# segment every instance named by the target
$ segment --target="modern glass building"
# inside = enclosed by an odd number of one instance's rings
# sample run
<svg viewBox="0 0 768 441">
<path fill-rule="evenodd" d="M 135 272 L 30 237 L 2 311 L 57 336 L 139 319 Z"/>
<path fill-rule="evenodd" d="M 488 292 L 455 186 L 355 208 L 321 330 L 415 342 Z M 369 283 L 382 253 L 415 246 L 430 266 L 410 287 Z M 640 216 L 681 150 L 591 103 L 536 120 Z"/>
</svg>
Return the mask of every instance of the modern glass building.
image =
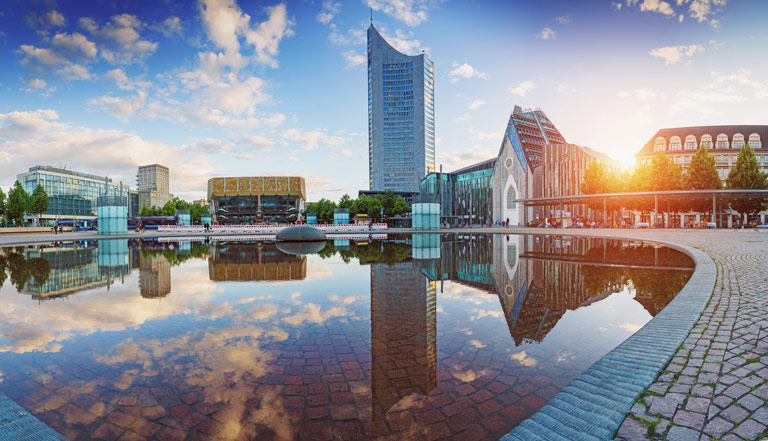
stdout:
<svg viewBox="0 0 768 441">
<path fill-rule="evenodd" d="M 215 178 L 209 179 L 207 197 L 213 210 L 213 221 L 222 224 L 289 223 L 299 220 L 306 200 L 305 180 L 301 177 L 287 177 L 268 176 L 264 177 L 237 177 Z"/>
<path fill-rule="evenodd" d="M 441 221 L 453 226 L 460 225 L 488 225 L 492 223 L 493 199 L 493 174 L 496 157 L 449 173 L 434 172 L 427 175 L 421 182 L 421 194 L 419 198 L 420 202 L 432 202 L 439 203 L 441 208 Z"/>
<path fill-rule="evenodd" d="M 434 64 L 425 54 L 410 56 L 398 51 L 385 41 L 372 24 L 368 29 L 368 103 L 369 125 L 369 189 L 379 191 L 395 191 L 418 192 L 421 179 L 435 169 L 434 83 Z"/>
<path fill-rule="evenodd" d="M 47 166 L 37 166 L 30 168 L 28 172 L 17 175 L 17 179 L 25 190 L 30 194 L 34 191 L 38 184 L 43 186 L 49 198 L 49 207 L 47 212 L 42 214 L 40 218 L 42 224 L 62 219 L 91 220 L 96 219 L 97 213 L 97 198 L 101 196 L 124 196 L 127 201 L 131 201 L 135 192 L 126 184 L 112 182 L 110 178 Z M 129 217 L 133 214 L 129 203 Z"/>
</svg>

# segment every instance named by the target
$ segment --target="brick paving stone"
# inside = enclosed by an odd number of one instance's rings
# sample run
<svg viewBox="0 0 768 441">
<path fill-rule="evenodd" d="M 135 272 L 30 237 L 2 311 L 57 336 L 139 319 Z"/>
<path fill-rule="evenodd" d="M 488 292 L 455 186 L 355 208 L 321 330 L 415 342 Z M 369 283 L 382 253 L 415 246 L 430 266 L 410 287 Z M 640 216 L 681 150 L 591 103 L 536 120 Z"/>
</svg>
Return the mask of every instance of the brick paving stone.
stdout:
<svg viewBox="0 0 768 441">
<path fill-rule="evenodd" d="M 700 435 L 699 431 L 688 428 L 677 426 L 671 428 L 667 434 L 666 439 L 668 441 L 699 441 Z"/>
<path fill-rule="evenodd" d="M 720 412 L 720 416 L 734 423 L 738 423 L 744 420 L 749 416 L 749 412 L 743 408 L 733 405 Z"/>
<path fill-rule="evenodd" d="M 748 440 L 756 439 L 755 438 L 766 430 L 766 426 L 757 422 L 757 421 L 751 419 L 747 419 L 732 431 L 737 435 Z"/>
<path fill-rule="evenodd" d="M 716 438 L 720 438 L 734 427 L 734 424 L 719 417 L 715 417 L 704 427 L 703 432 L 711 436 Z"/>
<path fill-rule="evenodd" d="M 619 428 L 617 435 L 622 439 L 629 441 L 644 441 L 648 439 L 647 436 L 648 428 L 642 423 L 632 418 L 626 418 Z"/>
<path fill-rule="evenodd" d="M 680 411 L 676 412 L 673 422 L 677 425 L 693 429 L 699 431 L 703 428 L 705 421 L 705 415 L 703 414 L 686 411 Z"/>
<path fill-rule="evenodd" d="M 737 401 L 741 406 L 752 412 L 763 406 L 766 403 L 761 399 L 752 394 L 748 394 L 743 397 Z"/>
</svg>

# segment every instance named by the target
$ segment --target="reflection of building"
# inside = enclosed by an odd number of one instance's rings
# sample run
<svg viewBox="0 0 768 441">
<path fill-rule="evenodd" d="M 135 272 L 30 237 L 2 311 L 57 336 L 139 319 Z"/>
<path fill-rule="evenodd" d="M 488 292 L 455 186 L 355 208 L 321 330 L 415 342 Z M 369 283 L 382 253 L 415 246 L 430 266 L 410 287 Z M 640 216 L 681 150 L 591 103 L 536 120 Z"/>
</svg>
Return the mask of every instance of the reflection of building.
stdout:
<svg viewBox="0 0 768 441">
<path fill-rule="evenodd" d="M 99 261 L 99 252 L 97 248 L 30 248 L 25 250 L 25 256 L 27 260 L 39 258 L 47 260 L 50 270 L 45 280 L 42 284 L 33 277 L 29 279 L 23 292 L 32 295 L 34 299 L 45 300 L 67 296 L 78 292 L 100 287 L 109 286 L 112 282 L 129 273 L 130 269 L 127 264 L 114 268 L 110 268 L 104 265 L 104 260 Z M 127 255 L 124 261 L 128 262 Z"/>
<path fill-rule="evenodd" d="M 418 192 L 420 180 L 435 168 L 434 85 L 434 65 L 424 53 L 413 56 L 402 54 L 387 43 L 372 24 L 368 29 L 368 105 L 369 127 L 369 189 L 379 191 L 395 191 Z"/>
<path fill-rule="evenodd" d="M 139 283 L 141 296 L 145 298 L 151 298 L 162 297 L 171 292 L 171 266 L 167 259 L 161 254 L 140 254 L 140 262 Z"/>
<path fill-rule="evenodd" d="M 284 253 L 278 249 L 274 243 L 234 243 L 220 242 L 213 247 L 209 261 L 209 276 L 212 281 L 275 281 L 304 280 L 306 276 L 306 270 L 307 260 L 306 256 L 299 256 Z"/>
<path fill-rule="evenodd" d="M 224 224 L 242 224 L 256 222 L 277 222 L 282 223 L 295 222 L 303 209 L 306 198 L 305 180 L 301 177 L 268 176 L 266 177 L 237 177 L 213 178 L 208 180 L 208 199 L 213 211 L 214 221 Z"/>
<path fill-rule="evenodd" d="M 91 220 L 96 219 L 97 198 L 104 195 L 117 196 L 128 196 L 131 192 L 127 184 L 115 183 L 109 178 L 47 166 L 37 166 L 30 168 L 28 172 L 17 175 L 18 180 L 26 191 L 31 194 L 39 184 L 45 189 L 49 199 L 49 206 L 47 211 L 40 216 L 41 221 L 64 219 L 78 219 Z"/>
<path fill-rule="evenodd" d="M 169 192 L 169 170 L 167 167 L 157 164 L 138 166 L 137 182 L 139 201 L 139 208 L 148 207 L 163 207 L 168 201 L 172 199 L 172 195 Z"/>
<path fill-rule="evenodd" d="M 390 265 L 380 263 L 371 265 L 371 334 L 373 419 L 377 420 L 402 399 L 413 394 L 426 395 L 436 386 L 436 300 L 435 285 L 421 274 L 421 270 L 410 262 L 402 262 Z"/>
</svg>

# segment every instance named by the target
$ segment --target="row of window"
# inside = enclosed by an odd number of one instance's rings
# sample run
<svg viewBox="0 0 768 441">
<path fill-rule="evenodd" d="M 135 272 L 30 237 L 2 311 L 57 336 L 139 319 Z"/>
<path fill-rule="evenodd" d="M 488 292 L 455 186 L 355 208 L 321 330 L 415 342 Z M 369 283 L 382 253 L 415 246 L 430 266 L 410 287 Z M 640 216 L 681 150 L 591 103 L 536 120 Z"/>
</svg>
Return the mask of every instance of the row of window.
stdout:
<svg viewBox="0 0 768 441">
<path fill-rule="evenodd" d="M 719 165 L 735 165 L 738 156 L 734 154 L 735 155 L 715 155 L 716 163 Z M 672 161 L 677 164 L 682 164 L 686 165 L 691 162 L 693 155 L 676 155 L 671 157 Z M 764 161 L 768 167 L 768 155 L 755 155 L 757 163 L 761 165 Z M 645 158 L 640 160 L 640 164 L 652 164 L 652 158 Z"/>
<path fill-rule="evenodd" d="M 697 142 L 696 136 L 692 135 L 687 135 L 683 143 L 680 136 L 671 136 L 668 146 L 665 137 L 657 137 L 654 144 L 654 151 L 665 151 L 694 150 L 698 149 L 699 145 L 703 145 L 708 149 L 716 148 L 717 149 L 728 149 L 729 147 L 735 149 L 740 149 L 747 143 L 752 149 L 761 149 L 761 143 L 760 135 L 756 133 L 750 134 L 746 142 L 743 134 L 737 133 L 733 135 L 733 139 L 730 143 L 726 134 L 722 133 L 716 136 L 714 143 L 711 135 L 707 134 L 702 135 L 700 143 Z"/>
</svg>

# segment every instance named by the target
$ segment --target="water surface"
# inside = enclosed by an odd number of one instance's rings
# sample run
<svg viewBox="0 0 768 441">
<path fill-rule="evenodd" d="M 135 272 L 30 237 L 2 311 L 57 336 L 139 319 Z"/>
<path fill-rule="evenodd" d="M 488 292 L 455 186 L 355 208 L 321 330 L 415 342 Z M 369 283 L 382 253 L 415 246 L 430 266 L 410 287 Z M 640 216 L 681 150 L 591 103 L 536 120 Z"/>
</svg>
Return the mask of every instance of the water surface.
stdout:
<svg viewBox="0 0 768 441">
<path fill-rule="evenodd" d="M 352 439 L 390 437 L 397 439 L 498 438 L 540 408 L 576 376 L 655 316 L 683 286 L 693 270 L 692 260 L 677 251 L 649 243 L 555 236 L 479 235 L 390 236 L 380 240 L 366 236 L 328 241 L 317 254 L 264 241 L 220 240 L 211 243 L 109 240 L 0 249 L 0 380 L 0 390 L 70 439 L 224 439 Z"/>
</svg>

